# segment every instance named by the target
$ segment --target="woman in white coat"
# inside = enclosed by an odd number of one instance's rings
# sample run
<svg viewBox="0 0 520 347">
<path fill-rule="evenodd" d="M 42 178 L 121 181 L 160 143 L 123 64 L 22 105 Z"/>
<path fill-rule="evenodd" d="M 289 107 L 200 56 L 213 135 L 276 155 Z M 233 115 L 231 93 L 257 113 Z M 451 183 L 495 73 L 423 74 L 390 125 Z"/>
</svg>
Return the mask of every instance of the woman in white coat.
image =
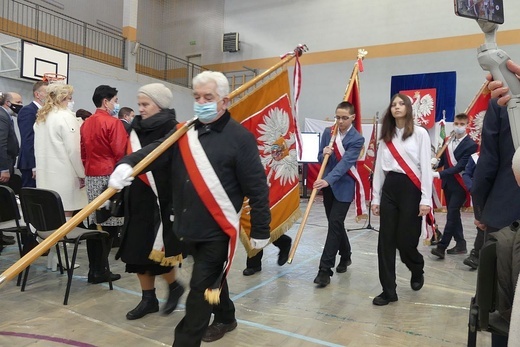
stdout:
<svg viewBox="0 0 520 347">
<path fill-rule="evenodd" d="M 37 187 L 56 191 L 62 199 L 66 217 L 72 216 L 73 211 L 81 209 L 87 205 L 88 201 L 84 183 L 85 174 L 80 151 L 80 125 L 71 109 L 73 104 L 72 100 L 73 86 L 55 83 L 47 86 L 47 97 L 45 103 L 38 112 L 34 128 L 35 135 L 34 142 L 36 166 Z"/>
</svg>

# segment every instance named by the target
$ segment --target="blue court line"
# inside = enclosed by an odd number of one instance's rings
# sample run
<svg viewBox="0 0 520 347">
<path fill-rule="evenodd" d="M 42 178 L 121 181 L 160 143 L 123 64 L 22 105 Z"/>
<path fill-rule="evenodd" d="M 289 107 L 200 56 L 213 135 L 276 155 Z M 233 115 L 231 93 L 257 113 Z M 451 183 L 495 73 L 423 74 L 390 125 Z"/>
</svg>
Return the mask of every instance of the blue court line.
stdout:
<svg viewBox="0 0 520 347">
<path fill-rule="evenodd" d="M 245 325 L 271 332 L 317 344 L 324 346 L 337 347 L 344 347 L 344 345 L 340 345 L 299 334 L 249 321 L 237 319 L 238 322 Z M 269 284 L 282 277 L 288 273 L 292 272 L 292 268 L 296 269 L 322 256 L 318 254 L 296 265 L 290 265 L 287 269 L 272 277 L 232 297 L 231 300 L 235 301 L 243 297 L 260 288 Z M 113 288 L 118 291 L 137 296 L 141 296 L 141 293 L 123 288 L 114 285 Z M 352 241 L 366 234 L 368 230 L 353 237 L 348 237 Z M 85 281 L 88 279 L 84 276 L 72 276 L 76 279 Z M 186 305 L 180 304 L 177 306 L 184 309 Z M 108 287 L 108 283 L 101 283 L 102 286 Z M 163 298 L 158 300 L 162 302 L 166 302 Z"/>
</svg>

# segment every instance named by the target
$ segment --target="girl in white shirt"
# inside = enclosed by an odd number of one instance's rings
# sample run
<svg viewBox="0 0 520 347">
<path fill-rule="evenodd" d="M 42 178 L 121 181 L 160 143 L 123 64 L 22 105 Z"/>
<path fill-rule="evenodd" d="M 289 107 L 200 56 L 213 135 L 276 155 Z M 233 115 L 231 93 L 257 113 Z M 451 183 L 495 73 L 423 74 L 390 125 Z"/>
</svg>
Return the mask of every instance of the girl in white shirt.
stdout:
<svg viewBox="0 0 520 347">
<path fill-rule="evenodd" d="M 401 259 L 412 273 L 410 284 L 413 290 L 420 290 L 424 282 L 423 272 L 424 260 L 417 247 L 421 233 L 421 227 L 422 217 L 428 214 L 432 205 L 432 173 L 430 161 L 430 137 L 425 129 L 414 125 L 411 102 L 408 96 L 401 94 L 397 94 L 392 97 L 382 122 L 382 127 L 373 181 L 373 195 L 371 207 L 373 215 L 380 216 L 380 227 L 378 245 L 379 278 L 383 289 L 382 293 L 374 298 L 373 304 L 380 306 L 397 301 L 395 265 L 396 250 L 399 250 Z"/>
</svg>

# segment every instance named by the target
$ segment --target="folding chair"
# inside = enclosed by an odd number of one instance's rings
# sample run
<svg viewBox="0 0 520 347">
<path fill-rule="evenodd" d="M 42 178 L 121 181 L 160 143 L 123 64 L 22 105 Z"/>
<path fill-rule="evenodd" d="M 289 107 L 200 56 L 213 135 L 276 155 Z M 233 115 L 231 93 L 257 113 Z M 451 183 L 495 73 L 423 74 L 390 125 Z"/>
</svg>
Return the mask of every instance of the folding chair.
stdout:
<svg viewBox="0 0 520 347">
<path fill-rule="evenodd" d="M 23 256 L 22 241 L 22 237 L 29 232 L 26 226 L 20 224 L 21 217 L 20 214 L 14 191 L 9 186 L 0 185 L 0 231 L 4 233 L 15 233 L 16 239 L 17 241 L 20 258 Z M 17 286 L 20 286 L 22 275 L 22 273 L 20 273 L 17 280 Z"/>
<path fill-rule="evenodd" d="M 488 241 L 482 248 L 480 252 L 477 278 L 476 295 L 471 299 L 469 316 L 468 331 L 468 347 L 476 347 L 477 331 L 486 331 L 498 335 L 507 336 L 509 329 L 509 322 L 503 319 L 496 310 L 497 298 L 497 282 L 498 284 L 497 265 L 496 241 Z"/>
<path fill-rule="evenodd" d="M 36 188 L 22 188 L 20 197 L 24 219 L 27 225 L 34 227 L 38 236 L 44 239 L 48 237 L 66 222 L 63 206 L 59 194 L 51 190 Z M 63 244 L 65 260 L 66 264 L 70 264 L 67 268 L 68 281 L 64 299 L 64 305 L 67 305 L 72 280 L 73 276 L 78 247 L 81 240 L 109 238 L 109 233 L 103 231 L 93 230 L 75 227 L 58 242 Z M 74 244 L 74 247 L 71 261 L 69 262 L 66 244 L 68 243 Z M 27 275 L 23 277 L 22 292 L 26 287 Z M 59 247 L 57 247 L 58 254 L 59 266 L 63 269 L 60 256 Z M 109 278 L 109 289 L 113 289 L 112 283 Z"/>
</svg>

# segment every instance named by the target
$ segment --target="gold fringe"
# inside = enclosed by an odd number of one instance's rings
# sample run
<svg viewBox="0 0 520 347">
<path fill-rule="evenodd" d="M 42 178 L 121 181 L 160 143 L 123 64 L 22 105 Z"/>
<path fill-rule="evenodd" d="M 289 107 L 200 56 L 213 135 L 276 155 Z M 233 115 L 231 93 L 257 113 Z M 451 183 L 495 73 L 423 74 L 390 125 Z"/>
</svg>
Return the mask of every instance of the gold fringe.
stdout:
<svg viewBox="0 0 520 347">
<path fill-rule="evenodd" d="M 279 226 L 270 232 L 270 243 L 275 241 L 289 230 L 296 221 L 300 218 L 302 214 L 300 209 L 298 208 Z M 241 228 L 240 235 L 240 239 L 246 250 L 248 257 L 250 258 L 256 255 L 261 250 L 252 248 L 250 244 L 250 238 L 246 233 L 243 228 Z"/>
<path fill-rule="evenodd" d="M 164 251 L 160 251 L 155 249 L 151 249 L 153 250 L 150 253 L 148 258 L 153 261 L 160 264 L 162 266 L 173 266 L 177 265 L 181 263 L 183 259 L 182 254 L 177 255 L 168 257 L 165 257 L 165 255 Z"/>
<path fill-rule="evenodd" d="M 204 294 L 205 300 L 209 302 L 210 304 L 215 305 L 219 304 L 220 300 L 220 290 L 219 288 L 213 289 L 209 288 L 205 290 Z"/>
<path fill-rule="evenodd" d="M 429 239 L 424 239 L 423 241 L 423 245 L 428 246 L 432 245 L 431 244 L 431 240 Z"/>
<path fill-rule="evenodd" d="M 367 220 L 368 218 L 368 214 L 362 214 L 360 215 L 355 217 L 356 224 L 357 223 L 359 223 L 362 219 Z"/>
</svg>

